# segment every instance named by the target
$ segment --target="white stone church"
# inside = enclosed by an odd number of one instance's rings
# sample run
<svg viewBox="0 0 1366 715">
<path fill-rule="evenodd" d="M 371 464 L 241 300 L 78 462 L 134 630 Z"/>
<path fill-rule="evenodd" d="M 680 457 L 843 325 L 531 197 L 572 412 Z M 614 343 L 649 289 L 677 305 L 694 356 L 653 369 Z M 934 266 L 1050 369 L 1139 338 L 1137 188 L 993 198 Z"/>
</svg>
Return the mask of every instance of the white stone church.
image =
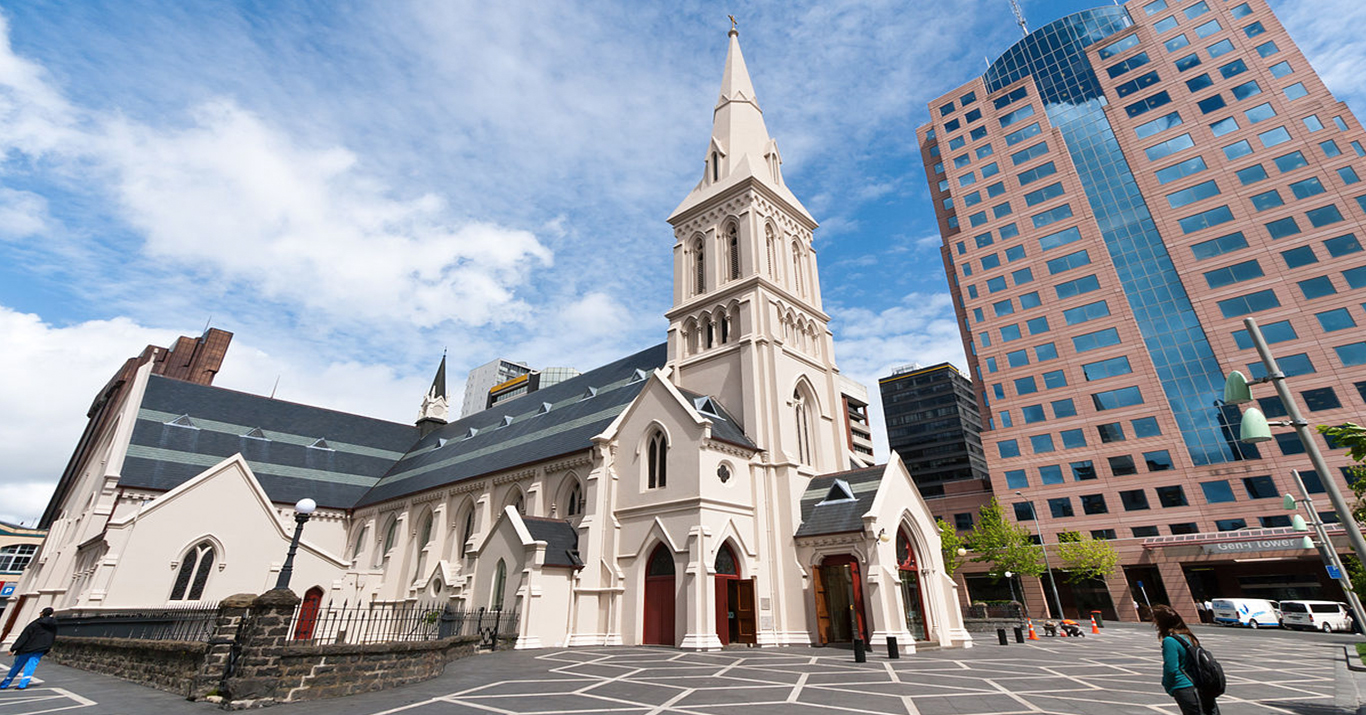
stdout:
<svg viewBox="0 0 1366 715">
<path fill-rule="evenodd" d="M 96 610 L 204 603 L 273 587 L 293 530 L 293 502 L 308 496 L 320 506 L 304 532 L 290 585 L 309 603 L 379 604 L 448 602 L 456 607 L 517 609 L 518 648 L 653 644 L 706 651 L 737 642 L 766 646 L 896 638 L 906 651 L 917 642 L 969 646 L 953 580 L 945 575 L 935 523 L 899 459 L 875 467 L 853 439 L 846 396 L 857 392 L 835 367 L 829 319 L 822 309 L 813 238 L 817 223 L 783 181 L 780 155 L 768 133 L 733 28 L 702 179 L 673 213 L 674 291 L 667 342 L 489 410 L 447 423 L 444 361 L 415 425 L 403 425 L 211 387 L 214 363 L 196 380 L 167 374 L 195 345 L 150 349 L 126 365 L 92 405 L 88 426 L 42 521 L 51 531 L 0 622 L 8 640 L 42 608 Z"/>
</svg>

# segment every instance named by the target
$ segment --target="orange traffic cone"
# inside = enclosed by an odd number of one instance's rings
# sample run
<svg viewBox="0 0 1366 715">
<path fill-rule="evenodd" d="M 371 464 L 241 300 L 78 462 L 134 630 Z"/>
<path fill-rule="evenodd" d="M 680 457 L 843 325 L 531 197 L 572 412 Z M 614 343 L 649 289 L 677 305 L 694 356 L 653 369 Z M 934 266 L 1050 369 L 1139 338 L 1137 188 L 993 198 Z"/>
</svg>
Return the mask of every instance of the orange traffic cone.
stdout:
<svg viewBox="0 0 1366 715">
<path fill-rule="evenodd" d="M 1099 634 L 1100 632 L 1094 614 L 1091 617 L 1091 634 Z"/>
<path fill-rule="evenodd" d="M 1038 636 L 1032 624 L 1032 620 L 1027 618 L 1028 632 L 1027 640 L 1041 640 Z"/>
</svg>

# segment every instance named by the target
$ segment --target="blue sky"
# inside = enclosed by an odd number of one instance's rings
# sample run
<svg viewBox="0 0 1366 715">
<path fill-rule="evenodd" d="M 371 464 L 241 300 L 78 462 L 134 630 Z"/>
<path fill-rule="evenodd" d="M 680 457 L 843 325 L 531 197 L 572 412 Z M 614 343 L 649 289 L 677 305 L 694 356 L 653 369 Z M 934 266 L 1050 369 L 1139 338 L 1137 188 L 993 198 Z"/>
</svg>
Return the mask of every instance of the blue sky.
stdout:
<svg viewBox="0 0 1366 715">
<path fill-rule="evenodd" d="M 454 391 L 468 368 L 498 356 L 585 369 L 664 339 L 672 238 L 664 218 L 698 180 L 724 59 L 728 12 L 739 16 L 743 47 L 770 131 L 782 150 L 786 180 L 816 217 L 821 280 L 842 371 L 870 385 L 898 364 L 962 359 L 913 129 L 926 118 L 926 101 L 978 74 L 1019 36 L 1006 0 L 698 3 L 250 2 L 14 3 L 0 10 L 0 353 L 0 520 L 32 520 L 40 513 L 79 435 L 90 400 L 126 356 L 212 324 L 237 334 L 217 385 L 267 394 L 279 378 L 278 397 L 410 422 L 443 348 L 449 348 Z M 1362 107 L 1364 48 L 1332 37 L 1333 27 L 1366 25 L 1366 11 L 1346 0 L 1297 5 L 1273 3 L 1338 97 Z M 1095 3 L 1040 0 L 1023 4 L 1035 25 Z"/>
</svg>

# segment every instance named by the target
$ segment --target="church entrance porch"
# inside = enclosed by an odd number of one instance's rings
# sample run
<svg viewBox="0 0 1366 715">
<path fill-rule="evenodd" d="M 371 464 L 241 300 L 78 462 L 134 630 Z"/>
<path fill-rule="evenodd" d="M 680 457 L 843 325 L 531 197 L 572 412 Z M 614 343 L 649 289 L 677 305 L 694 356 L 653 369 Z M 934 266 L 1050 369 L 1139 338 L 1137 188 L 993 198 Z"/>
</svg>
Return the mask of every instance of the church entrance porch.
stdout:
<svg viewBox="0 0 1366 715">
<path fill-rule="evenodd" d="M 647 569 L 644 592 L 642 644 L 676 646 L 675 631 L 675 607 L 677 596 L 675 581 L 675 570 L 673 556 L 667 547 L 660 543 L 652 553 Z"/>
<path fill-rule="evenodd" d="M 727 543 L 718 552 L 715 564 L 715 594 L 717 634 L 723 646 L 735 643 L 755 644 L 757 639 L 754 580 L 740 578 L 738 564 L 733 552 Z"/>
<path fill-rule="evenodd" d="M 866 609 L 862 572 L 857 559 L 851 555 L 826 556 L 819 565 L 812 570 L 819 640 L 821 644 L 850 642 L 857 636 L 866 641 L 868 636 Z"/>
</svg>

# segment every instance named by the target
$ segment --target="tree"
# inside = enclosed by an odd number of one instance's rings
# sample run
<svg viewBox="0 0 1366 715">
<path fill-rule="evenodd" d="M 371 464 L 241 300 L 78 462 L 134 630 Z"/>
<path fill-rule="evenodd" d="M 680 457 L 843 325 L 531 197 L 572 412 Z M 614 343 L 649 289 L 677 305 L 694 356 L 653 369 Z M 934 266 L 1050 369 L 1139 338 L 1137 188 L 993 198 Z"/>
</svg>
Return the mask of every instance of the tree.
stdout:
<svg viewBox="0 0 1366 715">
<path fill-rule="evenodd" d="M 1088 534 L 1082 534 L 1075 532 L 1064 532 L 1059 534 L 1059 545 L 1057 550 L 1066 573 L 1066 578 L 1069 583 L 1079 583 L 1094 579 L 1103 579 L 1117 568 L 1120 558 L 1110 543 L 1106 540 L 1093 538 Z"/>
<path fill-rule="evenodd" d="M 965 540 L 959 536 L 955 528 L 942 519 L 937 519 L 937 525 L 941 542 L 941 548 L 944 566 L 946 574 L 951 577 L 961 565 L 965 557 L 958 554 L 958 548 L 965 548 Z"/>
<path fill-rule="evenodd" d="M 1366 520 L 1366 429 L 1354 423 L 1349 422 L 1338 426 L 1319 425 L 1316 429 L 1338 446 L 1347 449 L 1349 457 L 1358 464 L 1350 468 L 1349 478 L 1355 501 L 1350 506 L 1352 516 L 1359 524 Z M 1355 556 L 1349 555 L 1342 558 L 1354 591 L 1360 596 L 1366 596 L 1366 570 Z M 1320 475 L 1321 479 L 1331 478 L 1331 475 Z"/>
<path fill-rule="evenodd" d="M 990 574 L 998 580 L 1008 571 L 1035 577 L 1041 576 L 1045 572 L 1040 547 L 1031 543 L 1029 530 L 1008 520 L 1002 507 L 997 499 L 993 498 L 991 502 L 979 509 L 979 518 L 968 538 L 969 547 L 975 554 L 973 561 L 993 564 Z"/>
</svg>

